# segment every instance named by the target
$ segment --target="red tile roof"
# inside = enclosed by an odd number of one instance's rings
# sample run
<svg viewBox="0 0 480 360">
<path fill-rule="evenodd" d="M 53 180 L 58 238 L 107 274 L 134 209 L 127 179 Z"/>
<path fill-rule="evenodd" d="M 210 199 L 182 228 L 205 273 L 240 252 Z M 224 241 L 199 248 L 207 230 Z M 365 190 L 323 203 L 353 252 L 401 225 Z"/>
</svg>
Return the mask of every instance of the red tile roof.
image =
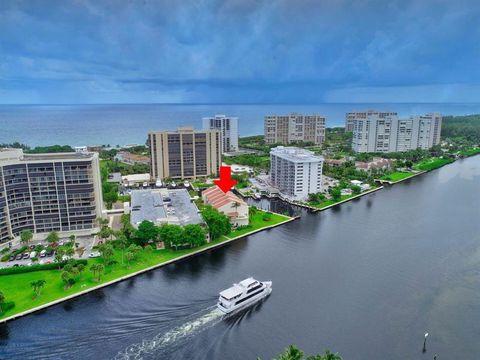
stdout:
<svg viewBox="0 0 480 360">
<path fill-rule="evenodd" d="M 246 205 L 246 203 L 241 199 L 230 191 L 225 193 L 220 189 L 216 186 L 207 189 L 203 191 L 202 196 L 206 197 L 206 202 L 212 206 L 217 209 L 231 202 L 236 202 L 240 204 Z"/>
</svg>

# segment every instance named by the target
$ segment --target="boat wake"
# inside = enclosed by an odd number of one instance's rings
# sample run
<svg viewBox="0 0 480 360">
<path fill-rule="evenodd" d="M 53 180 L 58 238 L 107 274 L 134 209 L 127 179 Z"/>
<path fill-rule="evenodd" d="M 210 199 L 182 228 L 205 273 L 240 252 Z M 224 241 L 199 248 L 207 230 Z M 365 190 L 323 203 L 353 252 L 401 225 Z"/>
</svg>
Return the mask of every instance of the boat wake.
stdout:
<svg viewBox="0 0 480 360">
<path fill-rule="evenodd" d="M 216 324 L 222 319 L 225 314 L 215 306 L 213 306 L 189 316 L 190 319 L 181 325 L 170 330 L 164 333 L 161 333 L 149 340 L 144 340 L 140 343 L 134 344 L 129 346 L 123 351 L 118 353 L 114 358 L 116 360 L 122 360 L 143 359 L 145 355 L 151 354 L 173 344 L 178 341 L 201 331 Z"/>
</svg>

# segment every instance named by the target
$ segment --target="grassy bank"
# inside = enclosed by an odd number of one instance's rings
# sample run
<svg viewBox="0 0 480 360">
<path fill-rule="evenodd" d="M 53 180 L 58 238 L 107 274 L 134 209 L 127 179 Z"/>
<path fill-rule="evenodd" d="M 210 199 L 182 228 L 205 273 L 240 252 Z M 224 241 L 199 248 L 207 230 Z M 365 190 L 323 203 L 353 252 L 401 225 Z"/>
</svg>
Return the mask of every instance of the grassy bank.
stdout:
<svg viewBox="0 0 480 360">
<path fill-rule="evenodd" d="M 329 199 L 319 203 L 310 202 L 306 203 L 306 205 L 319 210 L 338 204 L 346 201 L 353 198 L 357 198 L 367 194 L 373 192 L 382 188 L 384 188 L 380 186 L 381 187 L 377 186 L 363 192 L 359 194 L 346 195 L 342 195 L 340 199 L 339 200 Z"/>
<path fill-rule="evenodd" d="M 390 181 L 393 182 L 397 182 L 405 179 L 414 175 L 416 175 L 414 173 L 410 172 L 397 172 L 399 171 L 380 177 L 380 180 Z"/>
<path fill-rule="evenodd" d="M 99 264 L 105 265 L 102 258 L 89 259 L 88 264 L 84 271 L 75 278 L 76 282 L 72 287 L 65 289 L 61 278 L 62 271 L 56 270 L 47 270 L 11 275 L 0 275 L 0 289 L 4 294 L 7 301 L 15 301 L 15 307 L 9 310 L 0 317 L 2 319 L 77 293 L 125 276 L 178 258 L 202 250 L 210 248 L 239 236 L 258 230 L 278 224 L 291 218 L 282 215 L 272 214 L 257 210 L 252 218 L 250 227 L 233 231 L 228 235 L 197 248 L 178 250 L 169 249 L 148 251 L 142 249 L 137 254 L 137 258 L 128 265 L 122 258 L 121 250 L 115 250 L 114 258 L 117 263 L 112 266 L 105 266 L 105 271 L 98 282 L 90 270 L 90 265 Z M 46 280 L 45 285 L 39 297 L 35 298 L 31 283 L 38 280 Z"/>
<path fill-rule="evenodd" d="M 455 161 L 454 159 L 448 158 L 431 158 L 426 160 L 425 160 L 415 165 L 414 166 L 415 169 L 425 171 L 430 171 L 451 163 Z"/>
<path fill-rule="evenodd" d="M 457 153 L 461 156 L 467 157 L 472 156 L 479 154 L 480 154 L 480 148 L 472 148 L 470 149 L 461 150 Z"/>
</svg>

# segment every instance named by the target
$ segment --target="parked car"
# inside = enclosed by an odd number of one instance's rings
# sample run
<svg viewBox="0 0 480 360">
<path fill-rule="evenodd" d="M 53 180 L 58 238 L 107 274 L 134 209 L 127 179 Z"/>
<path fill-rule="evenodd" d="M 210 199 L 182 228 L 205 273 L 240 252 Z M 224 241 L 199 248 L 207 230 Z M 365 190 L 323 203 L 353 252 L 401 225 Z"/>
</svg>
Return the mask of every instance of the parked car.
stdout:
<svg viewBox="0 0 480 360">
<path fill-rule="evenodd" d="M 13 261 L 17 258 L 16 257 L 15 255 L 11 255 L 9 258 L 9 261 Z"/>
<path fill-rule="evenodd" d="M 100 256 L 100 253 L 98 252 L 92 252 L 89 254 L 89 258 L 95 258 Z"/>
<path fill-rule="evenodd" d="M 21 253 L 16 255 L 16 260 L 21 260 L 23 258 L 23 254 Z"/>
<path fill-rule="evenodd" d="M 40 257 L 45 257 L 47 253 L 47 252 L 45 249 L 40 252 Z"/>
<path fill-rule="evenodd" d="M 29 259 L 30 258 L 30 254 L 28 253 L 23 253 L 22 259 Z"/>
<path fill-rule="evenodd" d="M 35 258 L 37 254 L 37 252 L 36 251 L 32 251 L 29 255 L 30 258 Z"/>
</svg>

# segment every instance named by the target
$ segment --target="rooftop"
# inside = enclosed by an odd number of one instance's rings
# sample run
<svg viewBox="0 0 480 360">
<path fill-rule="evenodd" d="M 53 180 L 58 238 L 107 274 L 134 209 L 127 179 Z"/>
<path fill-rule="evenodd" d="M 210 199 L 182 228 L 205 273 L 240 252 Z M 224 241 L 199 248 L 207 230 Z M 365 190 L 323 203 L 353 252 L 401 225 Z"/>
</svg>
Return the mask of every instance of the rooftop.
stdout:
<svg viewBox="0 0 480 360">
<path fill-rule="evenodd" d="M 183 189 L 168 190 L 166 189 L 149 189 L 147 190 L 133 190 L 131 196 L 131 223 L 135 226 L 146 220 L 150 221 L 158 225 L 167 223 L 180 225 L 195 224 L 201 224 L 203 221 L 196 206 L 191 200 L 187 190 Z"/>
<path fill-rule="evenodd" d="M 323 161 L 323 157 L 314 154 L 314 152 L 304 149 L 296 147 L 291 147 L 277 146 L 279 147 L 272 148 L 270 152 L 271 155 L 277 156 L 290 161 L 295 162 L 314 162 Z"/>
<path fill-rule="evenodd" d="M 15 161 L 43 161 L 66 160 L 88 160 L 98 155 L 96 153 L 86 152 L 79 152 L 57 153 L 46 153 L 36 154 L 24 153 L 22 149 L 6 148 L 2 148 L 0 151 L 0 160 Z"/>
<path fill-rule="evenodd" d="M 211 205 L 217 209 L 227 204 L 232 202 L 236 202 L 243 205 L 246 205 L 245 201 L 244 201 L 230 191 L 225 193 L 220 189 L 216 185 L 203 191 L 202 196 L 206 197 L 206 202 Z"/>
</svg>

